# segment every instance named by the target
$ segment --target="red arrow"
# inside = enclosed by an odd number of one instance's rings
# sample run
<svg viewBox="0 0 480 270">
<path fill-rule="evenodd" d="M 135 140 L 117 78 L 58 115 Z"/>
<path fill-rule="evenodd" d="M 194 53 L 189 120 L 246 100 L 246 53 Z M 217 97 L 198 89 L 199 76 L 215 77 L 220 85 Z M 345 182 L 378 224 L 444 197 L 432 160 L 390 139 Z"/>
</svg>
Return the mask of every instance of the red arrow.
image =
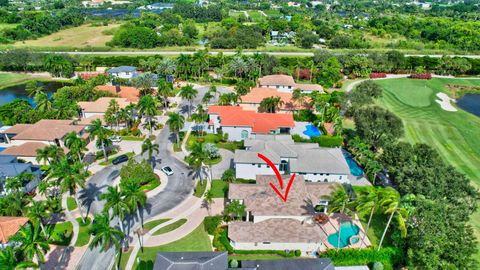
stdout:
<svg viewBox="0 0 480 270">
<path fill-rule="evenodd" d="M 273 162 L 263 155 L 259 153 L 258 152 L 258 157 L 265 161 L 272 169 L 274 172 L 276 176 L 280 186 L 280 189 L 283 190 L 283 180 L 280 173 Z M 289 192 L 294 180 L 295 176 L 295 174 L 293 174 L 290 178 L 287 187 L 285 191 L 285 195 L 282 194 L 273 183 L 270 182 L 269 184 L 271 187 L 284 202 L 286 202 L 288 197 Z"/>
</svg>

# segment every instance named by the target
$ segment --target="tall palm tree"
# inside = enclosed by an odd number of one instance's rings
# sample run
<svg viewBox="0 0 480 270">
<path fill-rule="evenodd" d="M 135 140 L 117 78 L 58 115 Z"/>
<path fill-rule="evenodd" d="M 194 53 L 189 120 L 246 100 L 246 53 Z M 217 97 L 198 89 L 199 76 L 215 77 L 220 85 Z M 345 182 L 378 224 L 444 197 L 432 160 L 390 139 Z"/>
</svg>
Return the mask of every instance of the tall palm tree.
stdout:
<svg viewBox="0 0 480 270">
<path fill-rule="evenodd" d="M 203 145 L 200 143 L 196 143 L 191 147 L 191 151 L 189 155 L 186 159 L 186 160 L 190 167 L 191 167 L 196 171 L 196 175 L 200 178 L 200 181 L 203 181 L 202 173 L 203 171 L 205 161 L 209 159 L 207 154 L 204 150 Z"/>
<path fill-rule="evenodd" d="M 104 115 L 104 118 L 107 123 L 111 124 L 111 128 L 114 124 L 116 124 L 117 131 L 119 126 L 118 112 L 120 111 L 120 107 L 117 101 L 118 100 L 112 99 L 109 102 L 107 109 Z"/>
<path fill-rule="evenodd" d="M 43 93 L 44 89 L 42 86 L 37 86 L 37 81 L 30 81 L 26 83 L 25 89 L 28 94 L 28 97 L 33 98 L 38 94 L 41 93 Z"/>
<path fill-rule="evenodd" d="M 339 185 L 333 193 L 327 196 L 323 197 L 328 200 L 328 209 L 330 213 L 334 213 L 337 212 L 337 213 L 350 215 L 351 213 L 351 208 L 352 204 L 350 202 L 350 198 L 345 189 L 342 185 Z M 338 238 L 337 249 L 341 248 L 340 247 L 341 231 L 341 222 L 339 222 L 338 234 Z"/>
<path fill-rule="evenodd" d="M 43 223 L 43 219 L 49 216 L 49 214 L 46 207 L 45 201 L 32 201 L 31 205 L 28 209 L 27 212 L 27 217 L 35 224 L 39 224 L 46 239 L 48 239 L 47 233 L 44 227 Z"/>
<path fill-rule="evenodd" d="M 53 109 L 53 103 L 51 98 L 44 92 L 40 92 L 36 94 L 35 93 L 34 100 L 36 104 L 35 109 L 39 111 L 40 112 L 47 113 L 52 111 Z"/>
<path fill-rule="evenodd" d="M 123 225 L 123 221 L 126 214 L 130 213 L 130 208 L 128 204 L 124 200 L 123 194 L 119 191 L 118 186 L 109 186 L 106 192 L 100 195 L 100 199 L 106 201 L 104 207 L 104 212 L 108 213 L 111 209 L 113 217 L 117 217 L 122 232 L 125 232 Z"/>
<path fill-rule="evenodd" d="M 189 101 L 188 115 L 190 116 L 191 114 L 192 103 L 196 96 L 197 96 L 198 92 L 197 90 L 193 88 L 193 86 L 189 84 L 185 86 L 180 89 L 179 96 L 183 99 L 185 99 Z"/>
<path fill-rule="evenodd" d="M 64 150 L 56 145 L 48 145 L 43 148 L 39 149 L 36 150 L 37 154 L 36 160 L 39 162 L 44 161 L 44 163 L 48 162 L 50 164 L 53 162 L 57 162 L 58 160 L 64 156 Z"/>
<path fill-rule="evenodd" d="M 120 186 L 121 191 L 124 195 L 124 201 L 129 205 L 131 213 L 137 211 L 138 218 L 141 223 L 141 226 L 143 230 L 143 220 L 140 213 L 141 209 L 145 207 L 147 198 L 145 192 L 141 188 L 140 184 L 136 181 L 126 179 L 121 181 Z"/>
<path fill-rule="evenodd" d="M 366 236 L 367 232 L 370 227 L 373 216 L 380 206 L 380 202 L 383 194 L 379 188 L 373 187 L 361 192 L 355 202 L 356 210 L 360 212 L 369 212 L 369 217 L 362 241 L 363 242 Z"/>
<path fill-rule="evenodd" d="M 109 134 L 110 132 L 105 128 L 104 128 L 100 119 L 95 119 L 87 128 L 90 133 L 90 135 L 95 139 L 96 137 L 97 143 L 97 148 L 99 145 L 102 149 L 104 154 L 105 161 L 108 161 L 108 157 L 107 148 L 108 147 L 112 145 L 112 141 L 109 138 Z"/>
<path fill-rule="evenodd" d="M 40 233 L 40 229 L 39 224 L 35 225 L 29 222 L 21 228 L 15 235 L 10 238 L 10 240 L 19 244 L 18 250 L 19 249 L 28 261 L 32 261 L 35 257 L 40 265 L 45 262 L 45 257 L 46 252 L 50 249 L 47 239 Z"/>
<path fill-rule="evenodd" d="M 153 128 L 152 124 L 152 120 L 158 113 L 158 104 L 156 99 L 149 95 L 146 95 L 141 98 L 138 104 L 139 113 L 142 115 L 146 116 L 149 123 L 149 134 L 152 135 L 152 128 Z"/>
<path fill-rule="evenodd" d="M 157 83 L 157 79 L 154 74 L 150 73 L 151 72 L 147 72 L 133 79 L 133 82 L 134 86 L 140 90 L 140 95 L 142 96 L 151 94 L 153 88 L 156 84 Z"/>
<path fill-rule="evenodd" d="M 192 69 L 191 60 L 192 62 L 191 57 L 192 56 L 184 54 L 180 54 L 176 60 L 177 60 L 177 69 L 178 73 L 184 75 L 182 76 L 185 80 L 191 73 L 191 67 Z"/>
<path fill-rule="evenodd" d="M 166 111 L 168 108 L 168 98 L 173 92 L 173 87 L 172 83 L 170 83 L 164 80 L 159 80 L 157 84 L 157 96 L 161 97 L 162 100 L 164 104 L 164 110 Z"/>
<path fill-rule="evenodd" d="M 36 161 L 38 162 L 42 162 L 42 160 L 44 164 L 49 163 L 50 165 L 49 154 L 49 149 L 46 147 L 42 148 L 40 148 L 36 150 L 37 155 L 36 157 Z"/>
<path fill-rule="evenodd" d="M 370 176 L 372 177 L 372 182 L 374 186 L 377 174 L 382 171 L 383 167 L 382 166 L 377 160 L 373 159 L 369 159 L 365 167 L 365 169 Z"/>
<path fill-rule="evenodd" d="M 169 127 L 170 130 L 176 134 L 176 142 L 178 145 L 179 141 L 179 134 L 180 130 L 184 127 L 185 121 L 185 117 L 182 115 L 178 113 L 170 113 L 167 121 L 166 122 L 166 123 Z"/>
<path fill-rule="evenodd" d="M 210 210 L 211 206 L 214 202 L 213 197 L 214 199 L 214 195 L 211 189 L 209 189 L 204 195 L 204 201 L 206 205 L 207 209 L 207 210 L 210 216 Z"/>
<path fill-rule="evenodd" d="M 16 250 L 11 246 L 6 246 L 5 248 L 0 250 L 0 265 L 2 270 L 18 270 L 23 269 L 38 268 L 38 265 L 37 265 L 31 261 L 26 260 L 20 261 L 18 259 L 19 255 L 18 257 Z"/>
<path fill-rule="evenodd" d="M 396 216 L 396 221 L 402 237 L 406 237 L 407 234 L 406 221 L 408 214 L 407 210 L 401 206 L 401 197 L 399 193 L 394 189 L 390 187 L 388 187 L 383 190 L 382 199 L 380 200 L 380 204 L 383 210 L 384 214 L 389 214 L 389 218 L 386 225 L 379 243 L 378 250 L 380 250 L 384 240 L 387 231 L 394 216 Z"/>
<path fill-rule="evenodd" d="M 102 214 L 96 214 L 93 221 L 88 231 L 93 235 L 93 237 L 89 245 L 89 249 L 100 246 L 102 252 L 107 250 L 112 247 L 114 247 L 118 255 L 117 268 L 118 269 L 120 268 L 121 254 L 122 251 L 121 246 L 122 241 L 126 235 L 122 231 L 110 226 L 110 218 L 107 212 Z"/>
<path fill-rule="evenodd" d="M 261 111 L 263 111 L 269 113 L 275 113 L 278 107 L 284 104 L 283 100 L 279 97 L 278 96 L 276 97 L 268 97 L 263 99 L 260 104 L 259 109 Z"/>
<path fill-rule="evenodd" d="M 60 192 L 64 193 L 68 192 L 70 196 L 74 197 L 79 207 L 81 216 L 84 221 L 85 219 L 83 216 L 82 205 L 79 201 L 76 195 L 78 188 L 82 188 L 85 186 L 86 178 L 88 177 L 88 173 L 83 169 L 83 163 L 77 162 L 70 164 L 68 158 L 64 157 L 63 159 L 56 163 L 52 164 L 50 175 L 48 177 L 51 179 L 55 179 L 57 183 L 60 187 Z"/>
<path fill-rule="evenodd" d="M 155 163 L 152 159 L 154 151 L 157 155 L 159 152 L 159 145 L 155 143 L 153 143 L 148 137 L 142 144 L 142 150 L 141 154 L 147 153 L 148 155 L 148 160 L 152 162 L 152 168 Z"/>
<path fill-rule="evenodd" d="M 87 150 L 86 146 L 86 142 L 81 138 L 78 136 L 76 132 L 71 132 L 66 135 L 66 136 L 64 140 L 65 146 L 69 149 L 71 154 L 76 155 L 78 159 L 78 161 L 82 162 L 82 156 L 83 152 Z"/>
</svg>

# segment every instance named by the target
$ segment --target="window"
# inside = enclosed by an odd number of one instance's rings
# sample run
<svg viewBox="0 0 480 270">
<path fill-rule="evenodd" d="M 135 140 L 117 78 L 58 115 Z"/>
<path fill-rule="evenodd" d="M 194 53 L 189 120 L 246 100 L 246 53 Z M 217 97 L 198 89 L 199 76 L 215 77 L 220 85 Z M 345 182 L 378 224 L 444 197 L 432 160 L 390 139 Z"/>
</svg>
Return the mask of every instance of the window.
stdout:
<svg viewBox="0 0 480 270">
<path fill-rule="evenodd" d="M 241 138 L 244 139 L 248 139 L 248 135 L 249 135 L 247 130 L 242 130 L 241 133 Z"/>
<path fill-rule="evenodd" d="M 126 75 L 130 75 L 130 72 L 125 72 Z"/>
<path fill-rule="evenodd" d="M 271 244 L 271 242 L 263 242 L 263 244 L 267 244 L 265 245 L 270 244 Z"/>
<path fill-rule="evenodd" d="M 259 167 L 257 168 L 261 168 L 261 164 L 256 165 Z"/>
</svg>

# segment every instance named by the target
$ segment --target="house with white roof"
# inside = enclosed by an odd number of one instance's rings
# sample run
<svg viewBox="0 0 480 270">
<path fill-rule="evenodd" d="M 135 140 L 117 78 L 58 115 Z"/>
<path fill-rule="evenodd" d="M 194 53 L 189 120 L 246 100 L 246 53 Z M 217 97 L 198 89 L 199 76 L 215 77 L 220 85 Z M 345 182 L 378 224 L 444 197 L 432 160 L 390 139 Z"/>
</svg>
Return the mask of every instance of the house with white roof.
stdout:
<svg viewBox="0 0 480 270">
<path fill-rule="evenodd" d="M 125 79 L 131 79 L 137 77 L 139 74 L 136 67 L 130 66 L 121 66 L 113 68 L 112 68 L 108 70 L 107 71 L 108 74 L 114 77 Z"/>
<path fill-rule="evenodd" d="M 274 171 L 270 167 L 264 160 L 258 157 L 258 152 L 271 160 L 280 173 L 287 175 L 293 174 L 300 175 L 308 182 L 326 182 L 349 183 L 348 176 L 350 172 L 349 168 L 340 148 L 326 148 L 320 147 L 315 143 L 295 143 L 290 136 L 280 135 L 259 135 L 254 139 L 244 140 L 245 150 L 236 150 L 234 156 L 234 165 L 237 178 L 250 179 L 256 179 L 257 175 L 274 175 Z"/>
<path fill-rule="evenodd" d="M 292 93 L 296 89 L 300 89 L 302 92 L 309 93 L 316 91 L 323 93 L 323 87 L 317 84 L 302 84 L 296 83 L 292 76 L 280 74 L 274 75 L 269 75 L 261 77 L 258 81 L 257 86 L 261 88 L 272 88 L 276 89 L 281 92 L 285 92 Z"/>
</svg>

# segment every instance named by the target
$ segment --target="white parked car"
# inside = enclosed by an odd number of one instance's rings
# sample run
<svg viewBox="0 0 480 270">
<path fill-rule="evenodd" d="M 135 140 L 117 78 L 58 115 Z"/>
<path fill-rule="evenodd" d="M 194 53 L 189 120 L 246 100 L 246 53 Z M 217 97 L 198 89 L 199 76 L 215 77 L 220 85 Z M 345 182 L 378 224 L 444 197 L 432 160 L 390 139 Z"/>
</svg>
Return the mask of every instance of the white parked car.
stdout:
<svg viewBox="0 0 480 270">
<path fill-rule="evenodd" d="M 174 172 L 173 171 L 169 166 L 165 166 L 161 168 L 161 171 L 165 173 L 168 177 L 169 176 L 173 175 Z"/>
<path fill-rule="evenodd" d="M 122 138 L 119 136 L 114 136 L 110 137 L 110 140 L 114 143 L 118 143 L 122 141 Z"/>
</svg>

